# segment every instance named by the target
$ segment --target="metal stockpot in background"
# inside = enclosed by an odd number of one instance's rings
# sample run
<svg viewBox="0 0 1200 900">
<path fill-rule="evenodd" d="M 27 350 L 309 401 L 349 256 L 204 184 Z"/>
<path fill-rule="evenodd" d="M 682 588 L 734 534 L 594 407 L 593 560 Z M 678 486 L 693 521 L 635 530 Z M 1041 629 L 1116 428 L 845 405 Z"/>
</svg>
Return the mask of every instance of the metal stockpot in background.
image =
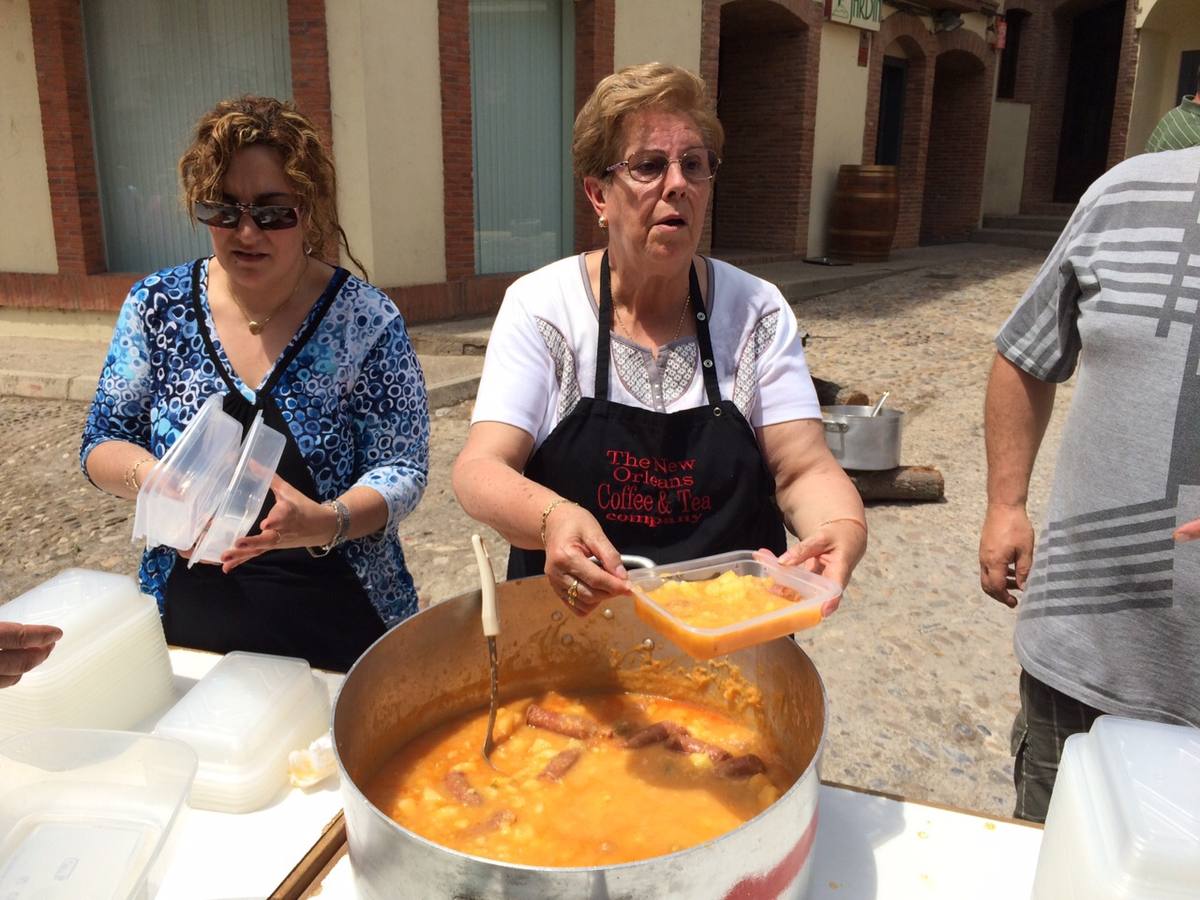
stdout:
<svg viewBox="0 0 1200 900">
<path fill-rule="evenodd" d="M 568 615 L 543 576 L 498 584 L 502 701 L 547 690 L 641 690 L 714 706 L 772 736 L 792 770 L 803 773 L 794 785 L 761 815 L 721 837 L 674 854 L 621 865 L 579 868 L 546 868 L 504 863 L 465 854 L 434 844 L 394 822 L 368 801 L 361 788 L 405 742 L 439 723 L 485 705 L 488 695 L 487 649 L 479 624 L 480 592 L 467 593 L 418 614 L 381 637 L 352 667 L 337 697 L 333 717 L 334 748 L 339 764 L 349 848 L 359 892 L 365 898 L 624 898 L 771 896 L 799 898 L 807 894 L 817 817 L 818 771 L 826 723 L 825 690 L 813 663 L 791 639 L 781 639 L 705 663 L 689 658 L 635 617 L 630 597 L 616 598 L 583 620 Z M 756 690 L 762 695 L 759 703 L 744 702 Z"/>
<path fill-rule="evenodd" d="M 826 440 L 833 455 L 844 469 L 867 470 L 885 470 L 900 466 L 903 412 L 885 407 L 875 416 L 871 416 L 872 407 L 859 405 L 832 405 L 821 407 Z"/>
</svg>

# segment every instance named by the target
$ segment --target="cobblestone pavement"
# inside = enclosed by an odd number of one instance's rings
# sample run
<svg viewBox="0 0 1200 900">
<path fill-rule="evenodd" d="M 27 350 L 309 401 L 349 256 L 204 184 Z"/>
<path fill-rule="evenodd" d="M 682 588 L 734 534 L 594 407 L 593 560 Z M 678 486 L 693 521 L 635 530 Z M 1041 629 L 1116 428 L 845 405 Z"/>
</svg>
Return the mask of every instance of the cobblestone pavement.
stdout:
<svg viewBox="0 0 1200 900">
<path fill-rule="evenodd" d="M 975 551 L 985 502 L 982 405 L 993 336 L 1041 261 L 1036 253 L 997 248 L 996 254 L 963 266 L 923 269 L 803 303 L 799 322 L 813 335 L 808 352 L 814 374 L 870 393 L 892 390 L 889 405 L 906 411 L 903 462 L 939 467 L 946 479 L 944 503 L 874 503 L 867 509 L 872 542 L 837 615 L 800 639 L 823 675 L 831 711 L 822 773 L 824 778 L 1000 815 L 1010 814 L 1013 795 L 1007 732 L 1017 705 L 1017 667 L 1010 647 L 1013 613 L 979 592 Z M 132 506 L 95 491 L 78 472 L 77 451 L 85 404 L 3 398 L 0 409 L 0 598 L 9 598 L 70 565 L 135 572 L 137 552 L 129 541 Z M 476 587 L 468 537 L 476 527 L 459 509 L 450 491 L 448 469 L 466 434 L 469 403 L 435 411 L 431 484 L 419 509 L 400 529 L 423 602 L 435 602 Z M 1070 389 L 1062 389 L 1030 493 L 1035 518 L 1042 509 Z M 507 552 L 500 539 L 488 533 L 494 564 L 502 571 Z"/>
</svg>

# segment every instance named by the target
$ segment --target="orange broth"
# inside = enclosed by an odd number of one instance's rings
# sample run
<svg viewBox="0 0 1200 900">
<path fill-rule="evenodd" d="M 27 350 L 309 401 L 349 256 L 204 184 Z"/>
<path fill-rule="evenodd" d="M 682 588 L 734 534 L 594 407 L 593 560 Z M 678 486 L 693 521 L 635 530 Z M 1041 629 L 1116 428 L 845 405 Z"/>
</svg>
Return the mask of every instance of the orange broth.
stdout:
<svg viewBox="0 0 1200 900">
<path fill-rule="evenodd" d="M 791 786 L 797 776 L 784 767 L 775 751 L 756 731 L 704 706 L 644 694 L 600 693 L 568 697 L 554 692 L 501 705 L 497 718 L 491 768 L 481 755 L 487 720 L 486 708 L 432 730 L 404 746 L 369 783 L 366 792 L 370 801 L 400 824 L 437 843 L 464 853 L 520 864 L 567 867 L 617 864 L 674 852 L 721 835 L 756 816 Z M 729 777 L 710 753 L 671 749 L 663 741 L 635 748 L 625 746 L 627 738 L 660 721 L 684 727 L 692 737 L 735 758 L 754 753 L 765 765 L 765 771 L 745 777 Z M 574 738 L 525 722 L 530 704 L 596 725 L 594 735 Z M 547 765 L 565 751 L 575 760 L 560 778 L 546 777 Z"/>
</svg>

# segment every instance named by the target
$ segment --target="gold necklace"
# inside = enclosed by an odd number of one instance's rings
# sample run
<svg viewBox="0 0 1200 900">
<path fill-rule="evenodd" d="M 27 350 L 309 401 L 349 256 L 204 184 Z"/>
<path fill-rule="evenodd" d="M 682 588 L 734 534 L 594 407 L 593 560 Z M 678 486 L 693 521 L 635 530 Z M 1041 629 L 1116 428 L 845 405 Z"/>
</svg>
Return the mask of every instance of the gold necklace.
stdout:
<svg viewBox="0 0 1200 900">
<path fill-rule="evenodd" d="M 246 320 L 249 332 L 253 335 L 259 336 L 272 318 L 294 299 L 308 267 L 308 259 L 306 255 L 301 272 L 288 296 L 268 314 L 261 319 L 253 318 L 234 291 L 231 284 L 227 285 L 232 299 Z"/>
<path fill-rule="evenodd" d="M 670 342 L 677 340 L 681 331 L 683 323 L 690 305 L 690 291 L 685 300 L 673 336 Z M 621 330 L 624 331 L 629 340 L 636 342 L 632 334 L 625 324 L 620 314 L 619 305 L 614 302 L 613 308 L 617 323 Z"/>
</svg>

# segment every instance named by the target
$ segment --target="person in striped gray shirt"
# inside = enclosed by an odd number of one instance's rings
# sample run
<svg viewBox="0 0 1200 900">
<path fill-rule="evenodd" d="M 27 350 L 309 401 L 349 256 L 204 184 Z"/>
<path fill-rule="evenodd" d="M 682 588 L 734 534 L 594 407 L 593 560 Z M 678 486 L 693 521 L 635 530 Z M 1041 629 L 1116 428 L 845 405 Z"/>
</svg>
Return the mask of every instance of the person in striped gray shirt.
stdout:
<svg viewBox="0 0 1200 900">
<path fill-rule="evenodd" d="M 1200 378 L 1200 151 L 1199 147 L 1127 159 L 1102 176 L 1086 192 L 1053 250 L 999 334 L 984 408 L 988 466 L 988 505 L 980 542 L 981 587 L 991 596 L 1017 611 L 1014 646 L 1019 663 L 1021 708 L 1013 728 L 1016 817 L 1044 821 L 1065 738 L 1086 729 L 1101 712 L 1174 723 L 1200 724 L 1200 543 L 1184 544 L 1200 529 Z M 1025 508 L 1030 475 L 1054 403 L 1055 386 L 1077 373 L 1077 383 L 1060 445 L 1045 522 L 1037 542 Z"/>
<path fill-rule="evenodd" d="M 1180 105 L 1168 111 L 1157 124 L 1146 145 L 1146 153 L 1180 149 L 1200 145 L 1200 68 L 1197 72 L 1195 94 L 1188 96 L 1184 96 Z"/>
</svg>

